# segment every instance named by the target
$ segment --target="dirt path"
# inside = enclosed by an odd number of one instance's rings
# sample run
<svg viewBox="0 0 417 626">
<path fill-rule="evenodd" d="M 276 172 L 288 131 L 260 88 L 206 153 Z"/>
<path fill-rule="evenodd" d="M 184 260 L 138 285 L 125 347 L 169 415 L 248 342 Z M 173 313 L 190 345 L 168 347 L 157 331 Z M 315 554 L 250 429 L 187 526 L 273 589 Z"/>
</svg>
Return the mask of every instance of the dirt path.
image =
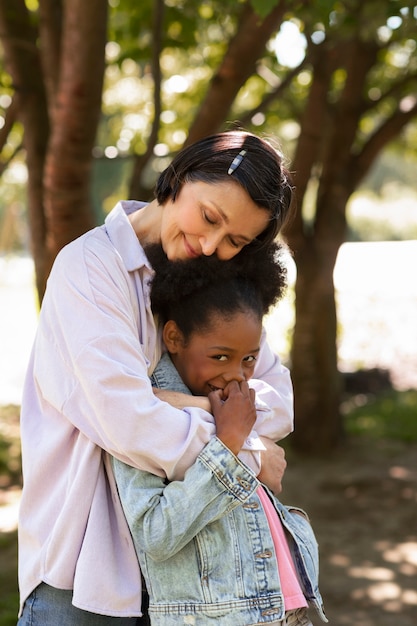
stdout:
<svg viewBox="0 0 417 626">
<path fill-rule="evenodd" d="M 332 626 L 417 626 L 417 444 L 407 445 L 391 442 L 369 442 L 356 440 L 329 460 L 305 460 L 289 454 L 282 499 L 285 503 L 302 505 L 309 514 L 319 542 L 321 559 L 321 586 L 327 618 Z M 314 625 L 323 623 L 313 615 Z"/>
</svg>

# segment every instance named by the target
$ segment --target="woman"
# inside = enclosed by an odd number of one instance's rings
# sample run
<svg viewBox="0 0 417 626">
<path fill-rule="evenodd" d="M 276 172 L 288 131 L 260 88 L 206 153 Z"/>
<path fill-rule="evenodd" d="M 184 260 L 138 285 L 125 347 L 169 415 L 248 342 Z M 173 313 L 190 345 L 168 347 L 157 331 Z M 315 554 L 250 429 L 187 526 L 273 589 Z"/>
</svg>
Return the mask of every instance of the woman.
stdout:
<svg viewBox="0 0 417 626">
<path fill-rule="evenodd" d="M 230 132 L 208 137 L 179 153 L 158 180 L 155 200 L 148 204 L 131 201 L 118 203 L 104 223 L 66 246 L 57 257 L 50 275 L 39 319 L 38 330 L 28 368 L 22 402 L 21 429 L 24 485 L 19 520 L 19 581 L 21 602 L 19 626 L 134 624 L 141 612 L 140 599 L 141 577 L 133 545 L 111 474 L 103 461 L 103 450 L 135 468 L 151 471 L 161 467 L 169 480 L 180 479 L 215 433 L 213 416 L 200 408 L 176 401 L 183 410 L 171 407 L 153 394 L 149 378 L 162 350 L 161 334 L 151 311 L 149 293 L 153 270 L 145 252 L 148 245 L 159 242 L 171 262 L 213 255 L 226 262 L 244 252 L 242 262 L 274 239 L 291 210 L 292 183 L 279 155 L 268 143 L 248 133 Z M 292 412 L 292 389 L 289 373 L 267 347 L 264 340 L 254 375 L 269 385 L 264 401 L 278 410 Z M 274 491 L 279 491 L 285 462 L 278 448 L 264 439 L 266 450 L 262 455 L 261 479 Z M 259 473 L 260 458 L 249 442 L 247 452 L 242 452 L 245 462 Z M 206 397 L 200 406 L 207 408 Z"/>
</svg>

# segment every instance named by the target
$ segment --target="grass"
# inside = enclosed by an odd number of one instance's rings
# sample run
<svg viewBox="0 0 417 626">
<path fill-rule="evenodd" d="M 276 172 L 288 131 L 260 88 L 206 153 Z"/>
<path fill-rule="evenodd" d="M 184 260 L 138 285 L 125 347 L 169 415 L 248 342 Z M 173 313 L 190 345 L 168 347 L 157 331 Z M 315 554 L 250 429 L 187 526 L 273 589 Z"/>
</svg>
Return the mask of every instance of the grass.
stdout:
<svg viewBox="0 0 417 626">
<path fill-rule="evenodd" d="M 17 581 L 17 531 L 5 533 L 0 532 L 0 624 L 3 626 L 16 626 L 18 605 L 19 601 Z"/>
<path fill-rule="evenodd" d="M 21 487 L 21 465 L 19 431 L 19 407 L 12 405 L 0 406 L 0 504 L 4 494 L 11 488 Z M 17 581 L 17 531 L 5 532 L 0 532 L 0 626 L 16 626 L 18 605 L 19 601 Z"/>
<path fill-rule="evenodd" d="M 376 439 L 386 439 L 400 441 L 406 443 L 417 442 L 417 390 L 400 391 L 390 390 L 376 395 L 367 395 L 361 394 L 353 396 L 341 406 L 345 417 L 345 426 L 348 434 L 363 435 Z"/>
</svg>

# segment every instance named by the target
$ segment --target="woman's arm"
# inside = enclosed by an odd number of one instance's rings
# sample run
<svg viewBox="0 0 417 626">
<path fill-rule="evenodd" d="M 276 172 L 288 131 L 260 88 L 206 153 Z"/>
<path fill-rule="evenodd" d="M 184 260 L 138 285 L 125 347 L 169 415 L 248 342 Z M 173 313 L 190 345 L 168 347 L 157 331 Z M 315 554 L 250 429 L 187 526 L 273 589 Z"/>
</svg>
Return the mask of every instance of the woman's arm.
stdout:
<svg viewBox="0 0 417 626">
<path fill-rule="evenodd" d="M 48 288 L 44 299 L 37 332 L 32 386 L 45 410 L 59 416 L 64 428 L 73 427 L 94 444 L 132 466 L 172 478 L 181 478 L 216 431 L 213 415 L 193 407 L 180 411 L 155 398 L 147 371 L 156 349 L 161 347 L 150 309 L 149 295 L 140 291 L 138 273 L 128 273 L 121 259 L 110 244 L 104 229 L 99 229 L 69 244 L 58 255 L 48 281 Z M 150 270 L 143 266 L 140 278 L 146 284 L 153 277 Z"/>
<path fill-rule="evenodd" d="M 211 413 L 211 406 L 208 398 L 203 396 L 192 396 L 181 392 L 162 389 L 154 388 L 154 394 L 161 400 L 180 410 L 184 409 L 187 407 L 192 407 L 199 408 L 210 413 Z"/>
<path fill-rule="evenodd" d="M 267 486 L 277 496 L 282 490 L 282 481 L 287 464 L 285 457 L 285 450 L 267 438 L 262 438 L 262 442 L 265 448 L 261 453 L 261 467 L 257 476 L 260 482 Z"/>
<path fill-rule="evenodd" d="M 275 420 L 279 420 L 281 424 L 285 424 L 288 430 L 287 434 L 292 431 L 294 414 L 293 405 L 293 388 L 289 370 L 283 365 L 278 356 L 271 349 L 268 343 L 265 329 L 263 329 L 261 341 L 261 349 L 257 359 L 253 377 L 250 382 L 250 386 L 255 389 L 258 399 L 271 410 Z M 266 432 L 262 433 L 258 433 L 266 436 Z"/>
</svg>

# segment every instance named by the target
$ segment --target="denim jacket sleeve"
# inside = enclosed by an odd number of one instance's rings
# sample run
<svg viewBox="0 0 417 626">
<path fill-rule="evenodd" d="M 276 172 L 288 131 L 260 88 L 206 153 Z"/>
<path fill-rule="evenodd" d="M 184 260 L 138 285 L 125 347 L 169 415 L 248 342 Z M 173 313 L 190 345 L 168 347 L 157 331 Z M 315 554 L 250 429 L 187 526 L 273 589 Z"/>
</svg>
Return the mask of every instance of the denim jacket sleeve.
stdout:
<svg viewBox="0 0 417 626">
<path fill-rule="evenodd" d="M 255 476 L 222 443 L 218 438 L 213 438 L 202 451 L 193 466 L 187 471 L 183 480 L 166 484 L 163 479 L 150 473 L 135 469 L 114 458 L 112 463 L 121 501 L 134 541 L 156 561 L 162 561 L 174 555 L 208 524 L 227 513 L 248 500 L 259 485 Z"/>
</svg>

